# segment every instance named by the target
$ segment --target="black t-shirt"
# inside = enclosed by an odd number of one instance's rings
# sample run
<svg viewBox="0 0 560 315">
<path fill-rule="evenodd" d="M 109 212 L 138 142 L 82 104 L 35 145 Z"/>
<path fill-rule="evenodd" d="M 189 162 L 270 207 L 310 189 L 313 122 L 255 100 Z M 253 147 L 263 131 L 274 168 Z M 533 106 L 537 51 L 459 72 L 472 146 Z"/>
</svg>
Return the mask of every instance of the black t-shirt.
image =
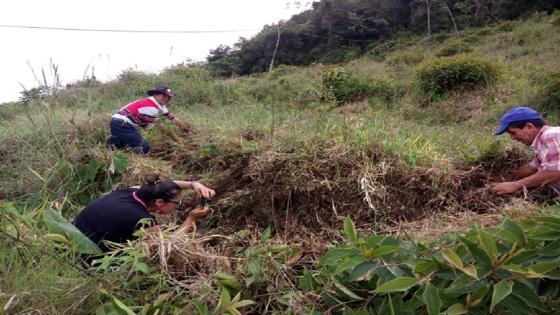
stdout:
<svg viewBox="0 0 560 315">
<path fill-rule="evenodd" d="M 147 211 L 143 204 L 133 194 L 137 189 L 130 188 L 130 189 L 117 190 L 92 203 L 82 210 L 74 220 L 74 225 L 85 235 L 98 245 L 103 252 L 107 252 L 110 249 L 101 241 L 105 240 L 118 243 L 125 243 L 126 241 L 135 239 L 133 233 L 141 227 L 140 221 L 147 218 L 152 224 L 156 224 L 155 217 Z"/>
</svg>

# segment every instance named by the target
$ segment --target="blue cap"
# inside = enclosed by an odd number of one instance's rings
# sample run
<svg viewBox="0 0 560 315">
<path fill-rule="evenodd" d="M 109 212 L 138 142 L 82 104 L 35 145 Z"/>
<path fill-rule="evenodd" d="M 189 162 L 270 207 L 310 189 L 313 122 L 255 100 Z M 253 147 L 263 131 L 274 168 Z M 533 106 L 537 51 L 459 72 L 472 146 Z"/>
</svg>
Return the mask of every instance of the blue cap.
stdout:
<svg viewBox="0 0 560 315">
<path fill-rule="evenodd" d="M 500 120 L 500 126 L 495 130 L 495 135 L 499 135 L 505 132 L 508 128 L 511 123 L 519 121 L 530 120 L 542 119 L 541 115 L 535 110 L 531 108 L 527 107 L 515 107 L 507 112 Z"/>
</svg>

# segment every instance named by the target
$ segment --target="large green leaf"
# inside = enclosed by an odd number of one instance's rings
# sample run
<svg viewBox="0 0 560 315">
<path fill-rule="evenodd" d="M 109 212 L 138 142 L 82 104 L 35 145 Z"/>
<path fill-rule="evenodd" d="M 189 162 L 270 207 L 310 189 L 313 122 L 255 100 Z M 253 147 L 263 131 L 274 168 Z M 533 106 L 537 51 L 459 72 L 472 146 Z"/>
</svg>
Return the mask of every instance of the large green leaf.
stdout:
<svg viewBox="0 0 560 315">
<path fill-rule="evenodd" d="M 478 272 L 479 277 L 483 277 L 490 272 L 492 267 L 492 263 L 490 258 L 485 251 L 481 249 L 478 245 L 468 239 L 463 237 L 459 237 L 459 240 L 466 245 L 469 251 L 477 263 L 477 265 L 480 269 L 480 272 Z"/>
<path fill-rule="evenodd" d="M 347 238 L 353 243 L 355 243 L 357 240 L 357 234 L 353 221 L 349 218 L 351 217 L 347 217 L 344 222 L 344 230 Z"/>
<path fill-rule="evenodd" d="M 488 234 L 482 230 L 479 230 L 478 235 L 479 235 L 479 239 L 485 252 L 492 260 L 494 263 L 497 259 L 497 248 L 495 243 L 492 237 Z"/>
<path fill-rule="evenodd" d="M 418 284 L 421 280 L 413 277 L 399 277 L 386 282 L 380 285 L 374 292 L 379 293 L 401 292 L 406 291 L 412 287 Z"/>
<path fill-rule="evenodd" d="M 523 301 L 528 305 L 533 308 L 537 309 L 543 312 L 545 307 L 540 298 L 536 293 L 534 289 L 529 287 L 521 282 L 515 282 L 513 286 L 512 294 L 516 296 Z"/>
<path fill-rule="evenodd" d="M 81 233 L 77 228 L 58 213 L 58 212 L 48 209 L 43 214 L 43 219 L 48 228 L 49 232 L 64 235 L 71 241 L 73 249 L 80 253 L 96 255 L 102 254 L 102 252 L 97 245 L 86 236 Z"/>
<path fill-rule="evenodd" d="M 441 253 L 446 261 L 448 262 L 454 267 L 458 269 L 462 269 L 463 267 L 463 263 L 458 255 L 451 249 L 443 249 Z"/>
<path fill-rule="evenodd" d="M 121 173 L 125 173 L 127 169 L 129 164 L 129 160 L 127 156 L 127 155 L 122 152 L 116 151 L 112 157 L 111 166 L 110 168 L 115 170 L 116 172 Z"/>
<path fill-rule="evenodd" d="M 342 260 L 341 260 L 338 264 L 335 269 L 334 274 L 339 274 L 345 271 L 352 269 L 361 264 L 368 261 L 368 259 L 360 255 L 355 255 Z"/>
<path fill-rule="evenodd" d="M 271 233 L 271 228 L 269 225 L 263 232 L 260 240 L 262 244 L 268 241 L 270 237 Z"/>
<path fill-rule="evenodd" d="M 438 289 L 430 283 L 427 283 L 426 285 L 422 296 L 425 303 L 429 315 L 439 315 L 442 304 L 442 302 L 440 298 L 438 293 Z"/>
<path fill-rule="evenodd" d="M 369 250 L 364 253 L 367 257 L 372 258 L 389 254 L 401 251 L 402 249 L 400 246 L 384 245 L 371 250 Z"/>
<path fill-rule="evenodd" d="M 540 250 L 539 251 L 539 255 L 543 256 L 556 257 L 560 256 L 560 240 L 557 240 L 550 243 Z"/>
<path fill-rule="evenodd" d="M 317 282 L 309 270 L 305 269 L 302 276 L 299 279 L 299 285 L 301 289 L 305 292 L 310 292 L 318 288 L 318 284 Z"/>
<path fill-rule="evenodd" d="M 352 270 L 351 275 L 351 280 L 355 281 L 360 280 L 367 280 L 371 278 L 374 274 L 374 271 L 378 264 L 372 261 L 367 261 L 357 266 Z"/>
<path fill-rule="evenodd" d="M 345 295 L 351 299 L 356 300 L 363 300 L 363 298 L 359 296 L 355 293 L 353 292 L 347 287 L 340 282 L 336 277 L 332 277 L 332 280 L 335 287 L 339 290 Z"/>
<path fill-rule="evenodd" d="M 494 286 L 494 289 L 490 308 L 490 312 L 493 312 L 495 306 L 506 297 L 513 292 L 512 291 L 513 282 L 509 280 L 503 279 L 505 280 L 502 280 Z"/>
<path fill-rule="evenodd" d="M 319 260 L 320 265 L 335 266 L 343 259 L 346 259 L 357 255 L 360 253 L 356 250 L 351 248 L 335 248 L 330 250 L 321 257 L 320 262 Z"/>
<path fill-rule="evenodd" d="M 446 315 L 460 315 L 468 313 L 468 311 L 463 304 L 459 303 L 456 303 L 449 307 L 445 312 Z"/>
<path fill-rule="evenodd" d="M 535 264 L 529 267 L 535 272 L 543 274 L 560 267 L 560 258 L 554 260 L 546 262 L 542 262 Z"/>
<path fill-rule="evenodd" d="M 514 234 L 517 240 L 517 244 L 523 247 L 526 246 L 527 240 L 527 239 L 523 230 L 519 224 L 509 219 L 506 219 L 503 224 L 503 228 L 509 231 Z"/>
</svg>

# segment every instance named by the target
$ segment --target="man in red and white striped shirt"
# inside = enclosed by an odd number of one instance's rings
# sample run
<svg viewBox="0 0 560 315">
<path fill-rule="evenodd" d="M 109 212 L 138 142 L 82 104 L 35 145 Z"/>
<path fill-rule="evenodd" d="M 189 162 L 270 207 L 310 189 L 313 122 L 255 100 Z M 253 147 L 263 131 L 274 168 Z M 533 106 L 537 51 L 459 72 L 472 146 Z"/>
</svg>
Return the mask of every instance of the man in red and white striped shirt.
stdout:
<svg viewBox="0 0 560 315">
<path fill-rule="evenodd" d="M 531 147 L 534 154 L 533 159 L 518 169 L 514 174 L 519 179 L 515 181 L 494 184 L 490 187 L 493 191 L 499 194 L 513 193 L 525 188 L 536 187 L 548 184 L 552 186 L 557 192 L 560 192 L 560 127 L 555 127 L 547 126 L 539 113 L 531 108 L 525 107 L 516 107 L 511 110 L 502 117 L 500 126 L 495 133 L 497 135 L 507 132 L 512 139 L 523 143 Z"/>
<path fill-rule="evenodd" d="M 135 101 L 122 107 L 117 113 L 113 115 L 110 124 L 111 134 L 108 140 L 108 145 L 118 148 L 130 148 L 136 153 L 141 154 L 145 154 L 149 152 L 150 148 L 149 143 L 143 139 L 138 130 L 141 126 L 143 128 L 155 122 L 158 116 L 164 116 L 172 122 L 176 126 L 187 131 L 191 131 L 188 125 L 174 116 L 171 112 L 169 112 L 166 106 L 174 96 L 170 88 L 164 85 L 160 85 L 154 89 L 147 91 L 149 97 Z"/>
</svg>

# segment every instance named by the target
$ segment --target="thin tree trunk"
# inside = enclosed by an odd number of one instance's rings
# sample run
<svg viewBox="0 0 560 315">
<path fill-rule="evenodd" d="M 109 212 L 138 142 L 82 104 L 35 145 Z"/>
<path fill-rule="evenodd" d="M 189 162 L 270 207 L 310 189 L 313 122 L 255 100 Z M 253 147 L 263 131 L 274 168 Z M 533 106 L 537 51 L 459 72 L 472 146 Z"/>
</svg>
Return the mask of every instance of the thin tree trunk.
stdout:
<svg viewBox="0 0 560 315">
<path fill-rule="evenodd" d="M 449 5 L 447 4 L 446 0 L 442 0 L 442 2 L 444 5 L 449 15 L 453 25 L 456 36 L 458 36 L 458 29 L 455 21 L 451 10 L 450 9 Z"/>
<path fill-rule="evenodd" d="M 431 14 L 431 10 L 430 6 L 431 4 L 431 0 L 426 0 L 427 16 L 427 22 L 428 38 L 432 37 L 431 36 L 431 20 L 430 22 Z"/>
</svg>

